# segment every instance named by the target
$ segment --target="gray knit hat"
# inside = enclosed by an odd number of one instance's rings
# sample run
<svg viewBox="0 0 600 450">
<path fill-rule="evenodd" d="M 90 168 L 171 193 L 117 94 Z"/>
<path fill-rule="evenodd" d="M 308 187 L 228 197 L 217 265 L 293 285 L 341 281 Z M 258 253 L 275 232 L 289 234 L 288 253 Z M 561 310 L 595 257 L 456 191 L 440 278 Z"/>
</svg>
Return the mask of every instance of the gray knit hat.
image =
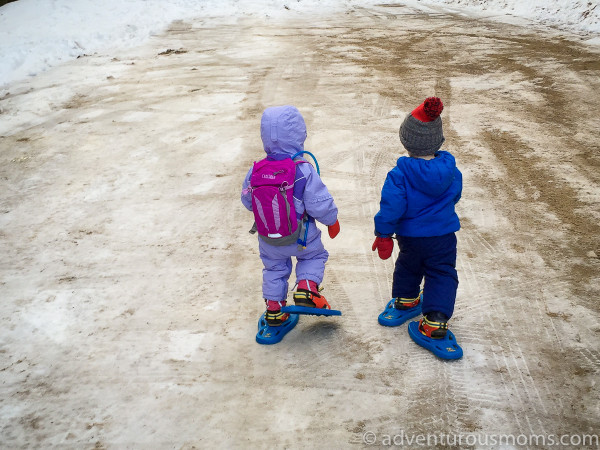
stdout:
<svg viewBox="0 0 600 450">
<path fill-rule="evenodd" d="M 417 108 L 407 115 L 400 127 L 399 132 L 400 139 L 404 147 L 412 154 L 416 156 L 421 156 L 434 155 L 441 147 L 445 139 L 443 135 L 442 122 L 440 115 L 443 109 L 443 105 L 440 99 L 436 97 L 429 97 Z"/>
</svg>

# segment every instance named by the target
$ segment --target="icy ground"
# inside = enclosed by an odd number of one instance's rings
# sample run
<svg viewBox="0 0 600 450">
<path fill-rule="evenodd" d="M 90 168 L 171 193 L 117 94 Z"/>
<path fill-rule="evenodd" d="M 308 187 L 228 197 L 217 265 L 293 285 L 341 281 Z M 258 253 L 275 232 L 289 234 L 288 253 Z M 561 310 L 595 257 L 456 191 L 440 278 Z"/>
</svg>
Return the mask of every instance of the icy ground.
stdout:
<svg viewBox="0 0 600 450">
<path fill-rule="evenodd" d="M 387 436 L 462 434 L 491 442 L 492 436 L 567 436 L 599 435 L 600 411 L 600 279 L 600 178 L 599 141 L 600 67 L 597 50 L 570 33 L 451 14 L 445 8 L 423 10 L 397 4 L 358 6 L 319 17 L 246 15 L 179 20 L 141 46 L 88 55 L 10 84 L 0 103 L 0 448 L 354 448 L 372 439 L 383 445 Z M 466 353 L 460 362 L 441 362 L 410 341 L 405 326 L 391 330 L 377 325 L 377 316 L 390 297 L 393 261 L 380 261 L 371 250 L 372 221 L 385 175 L 401 152 L 396 131 L 403 116 L 427 96 L 436 94 L 446 102 L 443 116 L 447 145 L 464 173 L 465 189 L 458 210 L 464 228 L 458 233 L 460 286 L 452 328 Z M 240 183 L 250 164 L 262 155 L 258 125 L 265 106 L 294 103 L 306 117 L 309 130 L 308 149 L 317 155 L 324 178 L 340 209 L 341 235 L 325 242 L 330 253 L 323 293 L 344 315 L 338 318 L 304 317 L 282 343 L 268 348 L 254 343 L 257 320 L 263 309 L 256 239 L 247 233 L 252 220 L 239 201 Z"/>
</svg>

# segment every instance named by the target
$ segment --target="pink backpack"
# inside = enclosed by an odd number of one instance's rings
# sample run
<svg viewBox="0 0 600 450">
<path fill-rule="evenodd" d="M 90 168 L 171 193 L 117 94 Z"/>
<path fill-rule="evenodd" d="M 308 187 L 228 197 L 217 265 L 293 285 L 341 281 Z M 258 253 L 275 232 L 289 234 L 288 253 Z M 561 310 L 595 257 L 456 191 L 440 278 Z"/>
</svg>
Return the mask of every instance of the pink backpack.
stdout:
<svg viewBox="0 0 600 450">
<path fill-rule="evenodd" d="M 264 237 L 277 240 L 295 234 L 298 229 L 298 221 L 294 205 L 293 190 L 297 163 L 290 158 L 280 160 L 272 160 L 264 159 L 254 163 L 252 174 L 250 180 L 250 190 L 252 198 L 252 207 L 258 233 Z"/>
</svg>

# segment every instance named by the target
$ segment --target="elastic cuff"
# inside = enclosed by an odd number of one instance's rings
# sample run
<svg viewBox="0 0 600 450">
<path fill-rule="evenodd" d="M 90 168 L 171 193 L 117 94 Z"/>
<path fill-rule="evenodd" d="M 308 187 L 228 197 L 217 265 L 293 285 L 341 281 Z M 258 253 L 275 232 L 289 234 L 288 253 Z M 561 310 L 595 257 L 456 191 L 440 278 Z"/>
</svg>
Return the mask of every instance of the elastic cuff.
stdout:
<svg viewBox="0 0 600 450">
<path fill-rule="evenodd" d="M 265 300 L 266 305 L 268 311 L 278 311 L 280 310 L 282 306 L 286 306 L 286 300 L 281 301 Z"/>
<path fill-rule="evenodd" d="M 304 279 L 300 280 L 297 284 L 297 289 L 302 289 L 307 290 L 311 292 L 318 292 L 318 285 L 315 281 Z"/>
</svg>

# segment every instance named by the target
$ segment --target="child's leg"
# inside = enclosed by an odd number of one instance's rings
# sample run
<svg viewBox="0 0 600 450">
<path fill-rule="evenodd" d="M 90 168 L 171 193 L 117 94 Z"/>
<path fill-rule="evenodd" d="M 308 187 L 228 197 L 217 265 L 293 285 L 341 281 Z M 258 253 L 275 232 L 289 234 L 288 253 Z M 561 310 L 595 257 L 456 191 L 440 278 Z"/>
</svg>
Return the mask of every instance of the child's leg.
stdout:
<svg viewBox="0 0 600 450">
<path fill-rule="evenodd" d="M 453 233 L 447 235 L 434 238 L 428 238 L 428 257 L 424 260 L 425 270 L 425 280 L 422 310 L 424 315 L 430 312 L 438 312 L 443 314 L 449 319 L 453 313 L 456 297 L 456 293 L 458 285 L 458 278 L 456 268 L 456 255 L 457 251 L 456 246 L 457 242 L 455 234 Z"/>
<path fill-rule="evenodd" d="M 297 282 L 299 283 L 303 280 L 311 281 L 319 285 L 322 283 L 324 275 L 325 265 L 328 259 L 329 254 L 325 249 L 322 243 L 320 230 L 312 222 L 310 225 L 312 232 L 310 233 L 306 248 L 297 252 L 296 256 L 297 260 L 296 267 L 296 272 Z"/>
<path fill-rule="evenodd" d="M 263 296 L 266 300 L 277 301 L 281 301 L 286 300 L 288 289 L 288 280 L 292 270 L 292 262 L 291 257 L 287 256 L 278 250 L 277 248 L 261 242 L 259 248 L 260 252 L 260 256 L 264 266 L 263 271 L 263 282 L 262 286 Z"/>
<path fill-rule="evenodd" d="M 392 298 L 403 298 L 412 299 L 418 297 L 424 273 L 422 265 L 422 256 L 418 245 L 415 245 L 420 238 L 400 237 L 398 239 L 400 250 L 399 256 L 395 264 L 395 268 L 393 276 L 392 293 Z"/>
<path fill-rule="evenodd" d="M 297 262 L 296 267 L 296 272 L 298 288 L 294 295 L 294 301 L 297 306 L 301 306 L 315 308 L 324 308 L 331 309 L 325 297 L 319 294 L 318 286 L 322 283 L 324 275 L 325 265 L 329 255 L 322 243 L 320 230 L 312 223 L 312 234 L 309 228 L 309 237 L 306 248 L 296 253 Z"/>
</svg>

